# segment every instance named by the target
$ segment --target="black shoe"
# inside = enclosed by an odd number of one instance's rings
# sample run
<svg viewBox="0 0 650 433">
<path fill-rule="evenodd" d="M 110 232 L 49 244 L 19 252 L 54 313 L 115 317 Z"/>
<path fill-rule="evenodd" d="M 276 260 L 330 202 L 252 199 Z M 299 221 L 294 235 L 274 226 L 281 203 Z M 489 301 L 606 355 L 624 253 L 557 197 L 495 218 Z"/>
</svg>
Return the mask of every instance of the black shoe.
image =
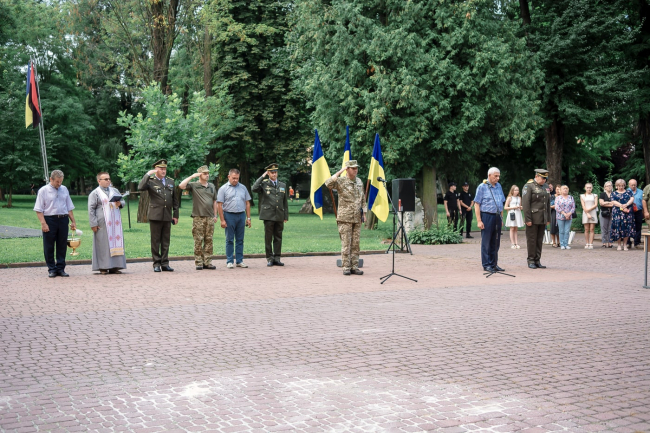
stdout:
<svg viewBox="0 0 650 433">
<path fill-rule="evenodd" d="M 502 268 L 497 265 L 498 266 L 494 266 L 494 270 L 500 272 L 505 272 L 505 269 Z"/>
<path fill-rule="evenodd" d="M 359 275 L 363 275 L 364 272 L 362 270 L 356 269 L 352 269 L 351 272 L 352 274 Z"/>
<path fill-rule="evenodd" d="M 271 260 L 268 260 L 267 263 L 267 267 L 272 267 L 274 264 L 275 263 Z"/>
<path fill-rule="evenodd" d="M 485 272 L 493 273 L 495 272 L 494 268 L 493 268 L 489 266 L 487 266 L 483 267 L 483 268 Z"/>
<path fill-rule="evenodd" d="M 473 239 L 474 237 L 468 234 L 466 237 L 468 239 Z"/>
<path fill-rule="evenodd" d="M 203 269 L 213 270 L 216 270 L 216 266 L 215 266 L 211 264 L 209 265 L 205 265 L 204 264 Z"/>
<path fill-rule="evenodd" d="M 538 268 L 544 269 L 547 267 L 543 265 L 542 264 L 538 262 L 534 264 L 536 265 L 535 266 Z"/>
<path fill-rule="evenodd" d="M 62 277 L 69 277 L 69 273 L 68 275 L 65 271 L 58 271 L 58 275 Z"/>
<path fill-rule="evenodd" d="M 275 261 L 274 264 L 276 266 L 284 266 L 284 263 L 283 263 L 279 261 Z"/>
<path fill-rule="evenodd" d="M 531 269 L 537 269 L 537 266 L 533 263 L 529 263 L 528 266 Z"/>
<path fill-rule="evenodd" d="M 161 272 L 161 267 L 159 266 L 154 266 L 153 268 L 154 272 Z"/>
<path fill-rule="evenodd" d="M 58 273 L 55 271 L 51 271 L 48 273 L 48 277 L 50 278 L 54 278 L 58 276 Z"/>
<path fill-rule="evenodd" d="M 196 266 L 196 270 L 203 270 L 203 266 Z"/>
<path fill-rule="evenodd" d="M 161 268 L 162 271 L 171 272 L 172 272 L 175 270 L 168 265 L 162 265 Z"/>
<path fill-rule="evenodd" d="M 351 271 L 349 270 L 345 270 L 342 272 L 344 273 L 342 274 L 347 276 L 351 275 Z"/>
</svg>

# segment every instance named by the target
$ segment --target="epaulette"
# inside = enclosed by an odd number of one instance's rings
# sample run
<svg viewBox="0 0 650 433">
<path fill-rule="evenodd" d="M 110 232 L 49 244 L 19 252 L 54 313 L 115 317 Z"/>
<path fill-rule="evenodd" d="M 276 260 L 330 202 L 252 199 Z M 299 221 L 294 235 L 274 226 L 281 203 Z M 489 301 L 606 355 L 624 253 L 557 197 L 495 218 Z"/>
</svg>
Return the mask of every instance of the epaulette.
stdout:
<svg viewBox="0 0 650 433">
<path fill-rule="evenodd" d="M 269 179 L 265 179 L 261 182 L 269 182 Z"/>
<path fill-rule="evenodd" d="M 170 177 L 165 177 L 168 179 L 172 181 L 176 180 L 175 179 Z"/>
<path fill-rule="evenodd" d="M 150 175 L 150 179 L 156 178 L 155 177 L 155 175 Z"/>
<path fill-rule="evenodd" d="M 532 183 L 533 183 L 533 179 L 530 179 L 527 183 L 527 184 Z"/>
</svg>

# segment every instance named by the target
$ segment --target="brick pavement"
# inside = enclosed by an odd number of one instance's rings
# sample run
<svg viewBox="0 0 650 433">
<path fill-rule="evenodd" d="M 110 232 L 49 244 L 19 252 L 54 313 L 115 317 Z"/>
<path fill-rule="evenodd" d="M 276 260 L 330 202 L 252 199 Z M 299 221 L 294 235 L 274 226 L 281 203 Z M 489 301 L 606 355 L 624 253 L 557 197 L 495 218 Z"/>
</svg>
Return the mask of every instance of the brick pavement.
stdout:
<svg viewBox="0 0 650 433">
<path fill-rule="evenodd" d="M 103 276 L 91 273 L 89 265 L 69 266 L 70 278 L 47 279 L 45 268 L 0 269 L 0 430 L 10 432 L 47 431 L 166 431 L 435 432 L 586 431 L 650 432 L 650 290 L 642 289 L 643 251 L 559 250 L 546 248 L 543 258 L 548 270 L 527 270 L 524 250 L 502 249 L 500 264 L 518 277 L 494 276 L 486 280 L 481 273 L 478 244 L 453 246 L 414 247 L 415 256 L 397 255 L 397 272 L 419 280 L 418 284 L 394 277 L 381 286 L 378 279 L 390 270 L 390 255 L 366 256 L 365 276 L 342 277 L 333 257 L 286 258 L 286 268 L 267 268 L 263 259 L 248 260 L 250 268 L 227 270 L 221 262 L 217 271 L 194 271 L 192 261 L 172 262 L 177 272 L 154 274 L 147 263 L 130 264 L 126 274 Z"/>
</svg>

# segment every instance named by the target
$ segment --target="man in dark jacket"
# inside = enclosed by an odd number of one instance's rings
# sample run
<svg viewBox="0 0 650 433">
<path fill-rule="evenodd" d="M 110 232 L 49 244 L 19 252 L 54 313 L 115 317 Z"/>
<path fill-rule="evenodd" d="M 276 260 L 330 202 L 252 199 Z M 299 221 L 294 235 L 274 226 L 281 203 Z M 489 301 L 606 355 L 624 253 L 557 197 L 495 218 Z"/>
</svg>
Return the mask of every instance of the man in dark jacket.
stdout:
<svg viewBox="0 0 650 433">
<path fill-rule="evenodd" d="M 150 205 L 148 210 L 151 238 L 151 247 L 154 272 L 168 271 L 172 273 L 173 269 L 169 265 L 168 255 L 170 242 L 171 224 L 177 224 L 179 215 L 179 197 L 175 190 L 174 179 L 166 177 L 167 161 L 162 159 L 153 164 L 154 168 L 144 175 L 138 186 L 138 191 L 148 191 L 150 199 Z"/>
<path fill-rule="evenodd" d="M 288 220 L 288 191 L 285 183 L 278 181 L 278 164 L 274 163 L 266 167 L 266 172 L 256 180 L 251 190 L 258 193 L 259 219 L 264 221 L 265 239 L 265 250 L 267 262 L 267 266 L 285 266 L 280 260 L 281 256 L 282 236 L 284 225 Z"/>
</svg>

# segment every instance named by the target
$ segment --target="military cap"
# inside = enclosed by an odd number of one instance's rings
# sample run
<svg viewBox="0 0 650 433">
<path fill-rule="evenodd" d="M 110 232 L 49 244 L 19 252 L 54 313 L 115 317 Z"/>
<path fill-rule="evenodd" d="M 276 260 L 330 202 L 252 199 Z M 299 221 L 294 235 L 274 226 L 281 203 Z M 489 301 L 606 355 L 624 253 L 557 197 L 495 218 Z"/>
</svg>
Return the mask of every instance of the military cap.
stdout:
<svg viewBox="0 0 650 433">
<path fill-rule="evenodd" d="M 348 160 L 349 161 L 346 161 L 345 166 L 346 170 L 348 168 L 358 168 L 357 160 Z"/>
<path fill-rule="evenodd" d="M 278 171 L 279 165 L 277 163 L 273 163 L 269 165 L 265 168 L 268 171 Z"/>
<path fill-rule="evenodd" d="M 465 182 L 461 185 L 464 186 L 469 186 L 469 183 L 467 182 Z"/>
<path fill-rule="evenodd" d="M 547 178 L 548 176 L 548 170 L 544 169 L 535 169 L 536 175 L 538 175 L 544 178 Z"/>
<path fill-rule="evenodd" d="M 163 159 L 160 159 L 153 164 L 153 168 L 161 167 L 162 168 L 166 168 L 167 166 L 167 160 Z"/>
<path fill-rule="evenodd" d="M 456 183 L 452 181 L 453 182 L 450 182 L 448 183 L 448 187 L 454 186 L 458 186 L 457 185 Z"/>
<path fill-rule="evenodd" d="M 197 173 L 202 173 L 209 172 L 209 170 L 208 166 L 204 165 L 197 169 Z"/>
</svg>

